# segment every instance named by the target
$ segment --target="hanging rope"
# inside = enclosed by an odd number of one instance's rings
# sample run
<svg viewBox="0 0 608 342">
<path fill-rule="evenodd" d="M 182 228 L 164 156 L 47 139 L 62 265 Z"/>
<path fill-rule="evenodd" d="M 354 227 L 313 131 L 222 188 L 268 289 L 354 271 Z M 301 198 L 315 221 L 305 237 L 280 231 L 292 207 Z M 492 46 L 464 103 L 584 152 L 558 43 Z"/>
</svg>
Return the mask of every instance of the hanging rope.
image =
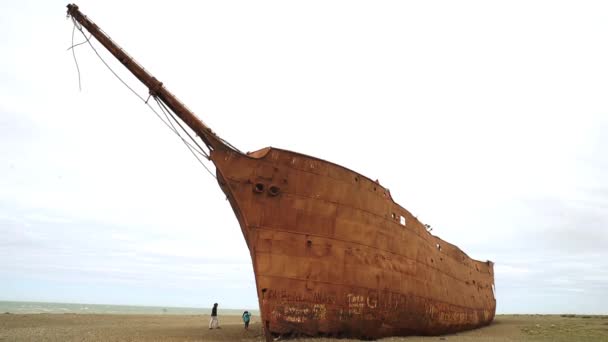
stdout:
<svg viewBox="0 0 608 342">
<path fill-rule="evenodd" d="M 74 38 L 76 27 L 76 25 L 74 25 L 72 32 L 72 45 L 68 50 L 72 49 L 72 52 L 76 67 L 78 76 L 79 90 L 80 91 L 82 91 L 81 84 L 81 76 L 79 67 L 75 53 L 75 51 L 73 48 L 75 47 L 74 42 Z"/>
</svg>

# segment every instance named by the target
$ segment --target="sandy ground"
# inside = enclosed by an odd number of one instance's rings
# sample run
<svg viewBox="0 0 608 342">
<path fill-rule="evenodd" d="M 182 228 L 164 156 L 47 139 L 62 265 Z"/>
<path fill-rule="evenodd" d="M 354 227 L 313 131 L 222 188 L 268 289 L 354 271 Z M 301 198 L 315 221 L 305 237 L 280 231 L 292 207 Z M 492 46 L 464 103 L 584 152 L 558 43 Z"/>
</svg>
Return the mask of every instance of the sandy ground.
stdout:
<svg viewBox="0 0 608 342">
<path fill-rule="evenodd" d="M 208 316 L 154 315 L 106 315 L 84 314 L 32 314 L 26 315 L 0 314 L 0 341 L 226 341 L 263 341 L 261 325 L 255 319 L 249 330 L 244 330 L 239 316 L 220 316 L 220 330 L 208 330 Z M 608 341 L 608 316 L 580 316 L 568 317 L 557 315 L 498 315 L 491 326 L 452 335 L 429 337 L 409 337 L 387 338 L 380 341 L 386 342 L 472 341 L 478 342 L 535 341 L 584 341 L 595 342 Z M 346 340 L 301 338 L 289 340 L 300 342 L 354 341 Z"/>
</svg>

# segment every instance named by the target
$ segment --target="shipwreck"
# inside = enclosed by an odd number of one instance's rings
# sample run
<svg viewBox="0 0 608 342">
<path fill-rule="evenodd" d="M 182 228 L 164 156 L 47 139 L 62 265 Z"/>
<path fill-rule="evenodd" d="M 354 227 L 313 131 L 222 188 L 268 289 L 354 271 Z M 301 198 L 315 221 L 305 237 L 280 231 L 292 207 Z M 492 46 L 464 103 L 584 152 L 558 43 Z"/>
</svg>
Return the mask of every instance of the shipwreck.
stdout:
<svg viewBox="0 0 608 342">
<path fill-rule="evenodd" d="M 243 153 L 213 132 L 156 79 L 115 43 L 72 3 L 68 8 L 68 14 L 80 29 L 84 28 L 149 89 L 150 97 L 175 115 L 195 133 L 208 151 L 208 159 L 215 165 L 218 184 L 226 195 L 238 220 L 252 260 L 262 322 L 267 340 L 273 335 L 290 335 L 329 336 L 371 339 L 389 336 L 420 335 L 437 335 L 490 325 L 495 315 L 494 275 L 492 262 L 474 260 L 457 247 L 433 235 L 414 215 L 394 201 L 389 191 L 378 183 L 352 170 L 318 158 L 282 149 L 269 147 L 250 153 Z"/>
</svg>

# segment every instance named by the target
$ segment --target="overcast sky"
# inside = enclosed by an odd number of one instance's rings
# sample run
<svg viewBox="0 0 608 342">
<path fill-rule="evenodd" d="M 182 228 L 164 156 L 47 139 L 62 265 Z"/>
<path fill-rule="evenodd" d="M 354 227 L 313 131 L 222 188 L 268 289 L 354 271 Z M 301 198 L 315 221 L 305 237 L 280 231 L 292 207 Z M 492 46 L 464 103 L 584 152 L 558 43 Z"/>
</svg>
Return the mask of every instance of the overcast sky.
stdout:
<svg viewBox="0 0 608 342">
<path fill-rule="evenodd" d="M 274 146 L 330 160 L 381 182 L 397 202 L 434 228 L 433 233 L 461 248 L 473 258 L 496 262 L 497 313 L 608 313 L 608 5 L 602 1 L 421 1 L 417 2 L 343 1 L 258 2 L 242 1 L 79 1 L 82 10 L 221 136 L 245 152 Z M 111 74 L 86 44 L 75 48 L 82 85 L 79 92 L 77 68 L 70 50 L 73 24 L 65 16 L 65 1 L 0 1 L 0 300 L 15 300 L 204 307 L 218 301 L 226 308 L 258 308 L 250 256 L 233 213 L 217 183 L 152 112 Z M 106 59 L 143 97 L 148 92 L 97 43 L 93 43 Z"/>
</svg>

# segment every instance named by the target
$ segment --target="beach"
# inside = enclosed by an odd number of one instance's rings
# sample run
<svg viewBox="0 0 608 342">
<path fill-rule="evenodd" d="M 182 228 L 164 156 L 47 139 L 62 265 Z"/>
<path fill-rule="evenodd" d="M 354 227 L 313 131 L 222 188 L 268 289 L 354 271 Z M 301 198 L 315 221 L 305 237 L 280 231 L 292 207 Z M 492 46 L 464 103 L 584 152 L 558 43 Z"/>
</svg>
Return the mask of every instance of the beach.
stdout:
<svg viewBox="0 0 608 342">
<path fill-rule="evenodd" d="M 100 314 L 0 314 L 0 341 L 228 341 L 264 341 L 261 324 L 254 318 L 249 330 L 245 330 L 239 316 L 233 315 L 219 315 L 221 329 L 208 330 L 209 315 L 132 315 Z M 608 341 L 608 316 L 558 315 L 498 315 L 491 325 L 483 328 L 444 336 L 422 337 L 417 336 L 384 338 L 380 341 L 402 342 L 427 341 L 494 341 L 498 342 L 517 341 L 587 341 L 591 342 Z M 300 342 L 356 341 L 347 339 L 311 338 L 294 338 L 288 340 Z"/>
</svg>

